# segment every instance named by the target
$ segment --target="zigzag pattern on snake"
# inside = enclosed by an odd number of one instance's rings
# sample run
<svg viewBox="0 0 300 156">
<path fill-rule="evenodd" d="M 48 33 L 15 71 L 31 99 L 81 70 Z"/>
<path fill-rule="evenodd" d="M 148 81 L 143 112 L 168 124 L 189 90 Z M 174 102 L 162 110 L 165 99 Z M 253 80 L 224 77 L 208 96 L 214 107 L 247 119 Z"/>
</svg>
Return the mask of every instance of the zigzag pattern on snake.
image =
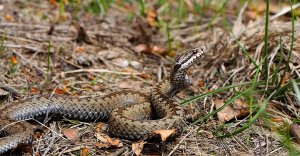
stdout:
<svg viewBox="0 0 300 156">
<path fill-rule="evenodd" d="M 16 147 L 21 143 L 31 143 L 33 139 L 33 127 L 27 122 L 15 122 L 18 121 L 39 117 L 47 114 L 84 121 L 89 121 L 108 120 L 109 133 L 118 137 L 131 140 L 137 140 L 141 139 L 146 135 L 156 130 L 169 129 L 175 129 L 177 133 L 173 136 L 179 135 L 183 129 L 184 116 L 182 108 L 171 98 L 180 91 L 188 87 L 190 83 L 189 79 L 186 73 L 189 68 L 202 57 L 205 51 L 204 47 L 199 47 L 185 52 L 176 58 L 170 76 L 157 84 L 152 89 L 149 97 L 140 92 L 128 91 L 121 91 L 112 93 L 100 98 L 92 98 L 84 99 L 57 97 L 53 97 L 49 99 L 42 97 L 19 103 L 4 105 L 0 107 L 0 136 L 4 136 L 0 140 L 0 155 Z M 151 119 L 154 114 L 156 119 Z"/>
</svg>

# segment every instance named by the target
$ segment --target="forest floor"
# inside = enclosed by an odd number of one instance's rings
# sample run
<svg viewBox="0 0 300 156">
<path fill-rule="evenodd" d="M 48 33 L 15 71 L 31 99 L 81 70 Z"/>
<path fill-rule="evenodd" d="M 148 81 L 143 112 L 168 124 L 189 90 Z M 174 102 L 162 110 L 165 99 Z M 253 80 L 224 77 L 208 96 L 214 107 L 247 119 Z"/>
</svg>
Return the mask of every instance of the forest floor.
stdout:
<svg viewBox="0 0 300 156">
<path fill-rule="evenodd" d="M 116 1 L 111 3 L 95 0 L 76 1 L 68 0 L 57 1 L 53 0 L 46 1 L 40 0 L 27 1 L 15 0 L 0 1 L 0 97 L 3 105 L 38 96 L 45 96 L 50 98 L 52 94 L 61 94 L 81 98 L 101 96 L 119 90 L 132 90 L 146 92 L 169 73 L 174 57 L 183 51 L 200 46 L 206 46 L 207 52 L 201 61 L 189 70 L 189 77 L 193 80 L 189 90 L 176 96 L 176 100 L 183 105 L 188 121 L 186 131 L 174 141 L 156 143 L 136 142 L 115 138 L 111 142 L 106 138 L 105 123 L 89 123 L 66 119 L 43 124 L 33 124 L 37 127 L 43 127 L 43 133 L 34 140 L 32 150 L 28 152 L 35 156 L 42 155 L 129 155 L 139 154 L 138 149 L 142 150 L 141 155 L 293 155 L 300 146 L 296 143 L 300 136 L 300 128 L 291 125 L 297 125 L 299 115 L 299 104 L 297 90 L 292 80 L 293 78 L 298 85 L 300 76 L 300 44 L 299 3 L 293 4 L 298 9 L 293 12 L 295 16 L 294 28 L 295 32 L 292 31 L 292 14 L 289 2 L 271 1 L 269 9 L 270 15 L 267 23 L 268 43 L 265 39 L 267 3 L 261 0 L 245 2 L 233 1 L 218 3 L 214 1 L 190 0 L 174 2 L 164 1 L 143 3 L 144 1 Z M 219 136 L 245 127 L 240 133 L 224 138 Z M 228 106 L 220 112 L 213 114 L 211 113 L 225 104 L 232 100 Z M 188 104 L 184 102 L 194 97 L 200 97 Z M 224 92 L 213 92 L 223 88 Z M 212 115 L 204 119 L 208 113 Z M 101 124 L 102 130 L 97 129 Z"/>
</svg>

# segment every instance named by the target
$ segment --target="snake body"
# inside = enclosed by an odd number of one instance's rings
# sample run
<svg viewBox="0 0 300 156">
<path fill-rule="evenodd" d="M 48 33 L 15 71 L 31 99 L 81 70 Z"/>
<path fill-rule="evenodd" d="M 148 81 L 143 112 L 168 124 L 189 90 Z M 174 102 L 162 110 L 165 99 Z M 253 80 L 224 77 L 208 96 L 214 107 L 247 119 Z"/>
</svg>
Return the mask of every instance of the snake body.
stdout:
<svg viewBox="0 0 300 156">
<path fill-rule="evenodd" d="M 49 98 L 41 97 L 30 100 L 9 105 L 4 105 L 0 107 L 0 155 L 16 147 L 22 143 L 31 143 L 33 139 L 33 130 L 32 125 L 27 122 L 17 122 L 17 121 L 30 119 L 47 115 L 52 115 L 84 121 L 91 121 L 108 120 L 108 125 L 109 133 L 115 136 L 126 139 L 133 140 L 143 139 L 144 136 L 156 130 L 171 129 L 175 129 L 176 133 L 172 136 L 177 136 L 182 132 L 184 119 L 183 111 L 171 97 L 183 89 L 187 88 L 190 82 L 186 73 L 189 68 L 198 60 L 202 57 L 205 50 L 203 47 L 199 47 L 185 52 L 176 59 L 173 68 L 169 77 L 156 84 L 152 89 L 149 97 L 141 92 L 129 91 L 120 91 L 111 93 L 101 98 L 90 98 L 84 99 L 72 98 L 68 98 L 56 96 Z"/>
</svg>

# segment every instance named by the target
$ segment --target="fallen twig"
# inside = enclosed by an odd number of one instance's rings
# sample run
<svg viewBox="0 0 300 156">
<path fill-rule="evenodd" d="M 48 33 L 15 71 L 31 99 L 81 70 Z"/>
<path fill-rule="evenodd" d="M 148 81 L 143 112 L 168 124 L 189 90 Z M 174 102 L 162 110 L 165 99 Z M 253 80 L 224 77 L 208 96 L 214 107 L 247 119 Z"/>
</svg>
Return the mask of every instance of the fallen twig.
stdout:
<svg viewBox="0 0 300 156">
<path fill-rule="evenodd" d="M 62 77 L 65 77 L 66 74 L 77 73 L 87 72 L 92 73 L 109 73 L 121 75 L 141 75 L 144 73 L 132 72 L 124 72 L 114 71 L 103 69 L 76 69 L 78 70 L 74 70 L 63 72 L 62 71 L 59 75 Z"/>
<path fill-rule="evenodd" d="M 21 96 L 21 93 L 16 89 L 12 87 L 7 85 L 0 82 L 0 88 L 13 94 L 14 96 L 19 97 Z"/>
</svg>

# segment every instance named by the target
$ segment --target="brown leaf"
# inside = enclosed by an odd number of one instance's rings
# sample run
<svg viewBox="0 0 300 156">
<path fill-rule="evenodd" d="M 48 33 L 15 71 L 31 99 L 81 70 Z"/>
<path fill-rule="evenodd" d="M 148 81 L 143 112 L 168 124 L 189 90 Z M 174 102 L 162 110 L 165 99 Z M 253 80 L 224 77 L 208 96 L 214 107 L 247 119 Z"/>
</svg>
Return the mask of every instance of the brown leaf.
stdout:
<svg viewBox="0 0 300 156">
<path fill-rule="evenodd" d="M 82 152 L 81 156 L 87 156 L 88 155 L 88 151 L 89 151 L 87 147 L 84 147 Z"/>
<path fill-rule="evenodd" d="M 96 138 L 102 142 L 103 143 L 108 143 L 107 139 L 106 139 L 102 133 L 96 133 Z"/>
<path fill-rule="evenodd" d="M 164 141 L 166 141 L 170 136 L 176 132 L 176 129 L 172 129 L 174 130 L 158 130 L 154 131 L 154 133 L 160 135 L 161 136 L 161 140 Z"/>
<path fill-rule="evenodd" d="M 155 10 L 148 10 L 147 13 L 147 20 L 149 24 L 153 27 L 156 27 L 158 25 L 157 18 L 157 11 Z"/>
<path fill-rule="evenodd" d="M 105 136 L 101 133 L 96 133 L 96 138 L 102 142 L 103 144 L 104 145 L 99 145 L 96 147 L 100 147 L 100 146 L 105 148 L 112 147 L 123 147 L 123 143 L 118 139 L 112 138 L 108 136 Z"/>
<path fill-rule="evenodd" d="M 65 94 L 64 90 L 57 88 L 55 91 L 55 93 L 61 94 Z"/>
<path fill-rule="evenodd" d="M 151 75 L 146 73 L 143 73 L 138 76 L 144 79 L 150 79 L 151 77 Z"/>
<path fill-rule="evenodd" d="M 139 156 L 143 150 L 143 149 L 145 142 L 143 141 L 139 142 L 136 142 L 132 144 L 132 150 L 135 154 L 135 155 Z"/>
<path fill-rule="evenodd" d="M 199 88 L 200 87 L 204 87 L 205 83 L 203 80 L 200 80 L 198 83 Z"/>
<path fill-rule="evenodd" d="M 72 95 L 74 93 L 71 93 L 69 88 L 67 87 L 63 87 L 62 89 L 60 88 L 55 89 L 55 93 L 60 94 L 68 94 Z"/>
<path fill-rule="evenodd" d="M 75 52 L 80 53 L 85 52 L 87 50 L 83 47 L 77 47 L 75 50 Z"/>
<path fill-rule="evenodd" d="M 102 143 L 96 142 L 95 145 L 96 147 L 102 149 L 103 148 L 107 148 L 111 147 L 111 145 L 107 143 Z"/>
<path fill-rule="evenodd" d="M 123 143 L 118 139 L 109 137 L 110 136 L 105 136 L 105 137 L 109 144 L 113 146 L 114 147 L 123 147 Z"/>
<path fill-rule="evenodd" d="M 30 89 L 31 94 L 32 93 L 37 93 L 41 91 L 37 88 L 34 87 Z"/>
<path fill-rule="evenodd" d="M 63 130 L 63 133 L 70 141 L 74 142 L 79 139 L 80 135 L 79 137 L 79 129 L 71 128 L 73 129 L 67 129 Z"/>
<path fill-rule="evenodd" d="M 230 105 L 224 108 L 224 109 L 217 113 L 218 117 L 218 119 L 222 122 L 229 121 L 235 118 L 247 115 L 249 114 L 248 105 L 246 102 L 239 99 L 237 99 Z M 216 109 L 217 109 L 223 106 L 226 103 L 223 100 L 219 99 L 215 99 L 214 101 Z"/>
<path fill-rule="evenodd" d="M 100 123 L 97 124 L 96 128 L 96 132 L 101 132 L 99 131 L 103 128 L 104 124 L 100 122 Z"/>
<path fill-rule="evenodd" d="M 11 22 L 15 21 L 14 20 L 14 17 L 9 14 L 6 14 L 5 17 L 6 21 Z"/>
<path fill-rule="evenodd" d="M 272 118 L 271 121 L 274 122 L 283 122 L 285 121 L 281 118 L 277 117 L 278 118 Z"/>
</svg>

